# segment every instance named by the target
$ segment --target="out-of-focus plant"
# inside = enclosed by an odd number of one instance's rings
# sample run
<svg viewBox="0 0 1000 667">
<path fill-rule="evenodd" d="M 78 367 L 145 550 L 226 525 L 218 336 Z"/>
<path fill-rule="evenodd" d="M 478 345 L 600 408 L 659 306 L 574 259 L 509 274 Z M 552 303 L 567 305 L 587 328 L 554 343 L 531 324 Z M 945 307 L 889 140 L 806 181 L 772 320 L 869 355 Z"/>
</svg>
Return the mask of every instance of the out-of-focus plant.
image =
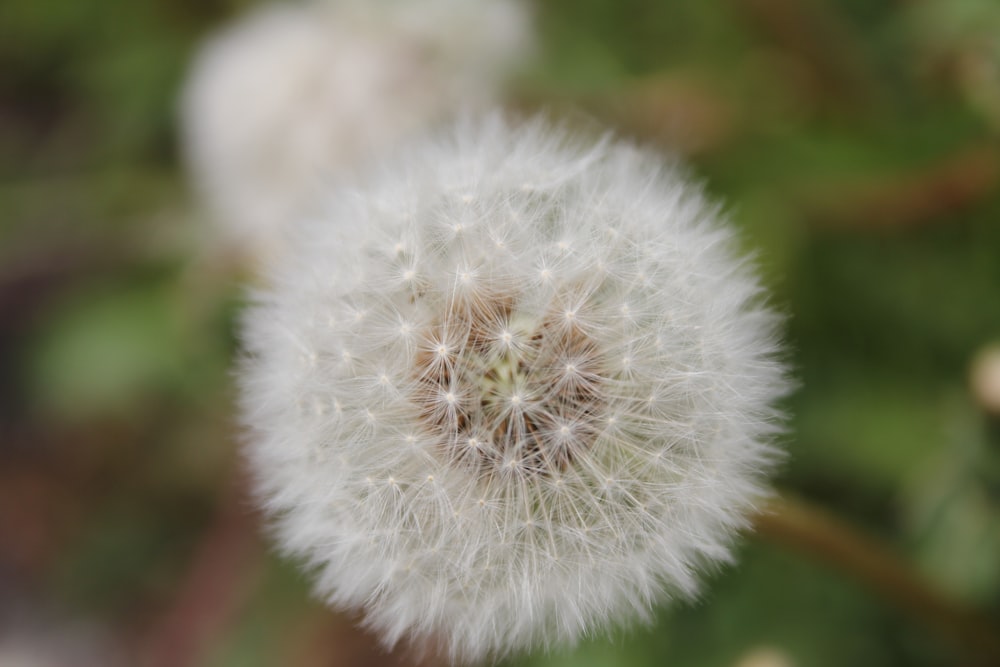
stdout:
<svg viewBox="0 0 1000 667">
<path fill-rule="evenodd" d="M 530 52 L 533 39 L 526 7 L 517 0 L 435 0 L 413 3 L 402 0 L 317 0 L 304 4 L 264 5 L 210 39 L 194 61 L 182 100 L 182 145 L 196 188 L 202 193 L 225 242 L 266 257 L 278 252 L 289 220 L 318 213 L 323 209 L 327 182 L 347 176 L 408 135 L 447 118 L 458 109 L 482 108 L 497 99 L 506 77 Z"/>
<path fill-rule="evenodd" d="M 995 132 L 1000 132 L 1000 5 L 990 0 L 917 0 L 909 10 L 908 23 L 913 38 L 921 47 L 927 66 L 932 70 L 943 71 L 954 83 L 971 106 L 989 122 Z"/>
</svg>

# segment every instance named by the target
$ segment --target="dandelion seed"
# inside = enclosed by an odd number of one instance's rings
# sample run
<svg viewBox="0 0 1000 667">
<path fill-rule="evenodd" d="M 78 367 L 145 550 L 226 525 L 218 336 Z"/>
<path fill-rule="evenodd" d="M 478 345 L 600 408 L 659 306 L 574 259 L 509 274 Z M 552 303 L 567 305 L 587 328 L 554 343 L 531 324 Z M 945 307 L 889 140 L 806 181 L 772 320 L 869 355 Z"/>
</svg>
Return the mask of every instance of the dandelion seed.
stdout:
<svg viewBox="0 0 1000 667">
<path fill-rule="evenodd" d="M 605 627 L 649 617 L 651 602 L 695 595 L 697 571 L 720 561 L 761 495 L 776 452 L 770 444 L 781 423 L 773 402 L 788 388 L 775 337 L 777 318 L 761 303 L 761 286 L 738 255 L 718 212 L 676 168 L 614 141 L 583 147 L 541 122 L 512 127 L 499 117 L 460 124 L 448 135 L 414 146 L 381 178 L 335 196 L 328 218 L 308 221 L 300 229 L 301 242 L 274 271 L 270 284 L 245 318 L 242 402 L 251 437 L 247 447 L 263 500 L 286 550 L 303 557 L 319 572 L 317 589 L 332 605 L 361 611 L 386 642 L 441 638 L 456 661 L 495 658 L 526 649 L 570 644 Z M 464 188 L 483 223 L 465 227 L 460 238 L 440 235 L 441 224 L 459 224 L 450 185 L 472 174 Z M 402 238 L 421 263 L 420 291 L 386 276 L 399 276 L 401 258 L 380 251 L 386 238 Z M 300 346 L 322 352 L 351 349 L 350 364 L 294 364 Z M 308 327 L 309 314 L 320 306 L 339 313 L 365 312 L 365 318 L 330 327 Z M 570 248 L 544 286 L 537 279 L 539 265 L 565 245 Z M 304 415 L 299 402 L 315 395 L 335 411 Z M 364 229 L 355 246 L 343 245 L 337 231 L 346 224 Z M 458 280 L 455 267 L 474 267 L 474 289 Z M 382 335 L 386 323 L 406 322 L 408 336 Z M 318 281 L 336 269 L 343 281 Z M 609 211 L 620 221 L 608 232 Z"/>
</svg>

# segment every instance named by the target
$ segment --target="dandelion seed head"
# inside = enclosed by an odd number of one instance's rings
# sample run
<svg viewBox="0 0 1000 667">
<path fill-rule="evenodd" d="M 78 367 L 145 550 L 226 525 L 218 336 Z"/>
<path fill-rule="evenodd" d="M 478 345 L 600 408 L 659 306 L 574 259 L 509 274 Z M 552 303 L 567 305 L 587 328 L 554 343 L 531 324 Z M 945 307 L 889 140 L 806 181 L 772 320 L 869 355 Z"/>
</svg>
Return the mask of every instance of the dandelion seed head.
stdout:
<svg viewBox="0 0 1000 667">
<path fill-rule="evenodd" d="M 181 99 L 180 124 L 183 153 L 193 181 L 223 242 L 270 257 L 284 240 L 291 219 L 321 213 L 325 206 L 325 184 L 334 178 L 349 178 L 373 156 L 446 117 L 457 107 L 476 109 L 493 105 L 508 77 L 531 53 L 531 21 L 526 6 L 519 0 L 310 0 L 299 3 L 264 4 L 210 37 L 196 55 Z"/>
<path fill-rule="evenodd" d="M 725 222 L 677 167 L 613 141 L 584 145 L 540 121 L 514 126 L 496 116 L 458 124 L 450 133 L 415 145 L 370 182 L 337 195 L 327 218 L 307 220 L 289 260 L 275 267 L 269 284 L 245 318 L 242 394 L 249 453 L 261 496 L 283 547 L 317 570 L 316 589 L 335 606 L 360 610 L 385 641 L 440 639 L 455 660 L 494 658 L 530 648 L 567 645 L 611 625 L 649 619 L 653 602 L 695 595 L 700 570 L 728 559 L 728 546 L 765 490 L 781 418 L 773 404 L 788 388 L 775 335 L 778 320 L 763 303 L 760 284 L 737 254 Z M 413 262 L 421 266 L 419 288 L 392 278 Z M 316 396 L 333 410 L 302 411 L 302 396 Z M 384 253 L 386 238 L 407 238 L 405 253 Z M 546 284 L 538 281 L 538 266 L 558 260 Z M 315 363 L 287 363 L 304 349 L 312 351 Z M 474 216 L 458 236 L 440 230 Z M 456 208 L 454 183 L 471 199 Z M 405 323 L 407 335 L 383 335 Z M 343 227 L 357 228 L 345 245 Z"/>
</svg>

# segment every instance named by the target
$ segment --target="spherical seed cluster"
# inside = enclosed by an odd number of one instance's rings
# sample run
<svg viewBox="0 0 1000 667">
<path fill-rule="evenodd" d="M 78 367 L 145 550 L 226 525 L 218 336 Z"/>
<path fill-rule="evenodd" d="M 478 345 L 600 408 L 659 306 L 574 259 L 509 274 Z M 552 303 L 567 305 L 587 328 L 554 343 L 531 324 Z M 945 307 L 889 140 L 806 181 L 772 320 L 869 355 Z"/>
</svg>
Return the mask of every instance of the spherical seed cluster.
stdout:
<svg viewBox="0 0 1000 667">
<path fill-rule="evenodd" d="M 342 176 L 392 144 L 451 114 L 455 107 L 478 108 L 493 103 L 507 75 L 530 49 L 530 20 L 518 0 L 313 0 L 307 3 L 264 5 L 209 39 L 194 61 L 181 104 L 183 151 L 194 181 L 203 196 L 225 241 L 272 255 L 290 220 L 313 212 L 329 178 Z"/>
<path fill-rule="evenodd" d="M 652 604 L 671 595 L 693 596 L 701 568 L 728 558 L 728 546 L 758 496 L 775 453 L 767 442 L 777 429 L 774 402 L 787 388 L 773 333 L 776 317 L 760 303 L 760 285 L 733 253 L 731 234 L 718 222 L 718 213 L 677 170 L 642 152 L 608 141 L 585 147 L 540 122 L 514 127 L 495 117 L 462 124 L 442 138 L 417 145 L 366 187 L 334 196 L 328 216 L 302 225 L 298 246 L 245 317 L 243 395 L 250 458 L 282 545 L 318 569 L 317 588 L 334 605 L 359 609 L 390 645 L 403 637 L 441 641 L 456 660 L 493 657 L 537 645 L 567 644 L 608 624 L 648 618 Z"/>
</svg>

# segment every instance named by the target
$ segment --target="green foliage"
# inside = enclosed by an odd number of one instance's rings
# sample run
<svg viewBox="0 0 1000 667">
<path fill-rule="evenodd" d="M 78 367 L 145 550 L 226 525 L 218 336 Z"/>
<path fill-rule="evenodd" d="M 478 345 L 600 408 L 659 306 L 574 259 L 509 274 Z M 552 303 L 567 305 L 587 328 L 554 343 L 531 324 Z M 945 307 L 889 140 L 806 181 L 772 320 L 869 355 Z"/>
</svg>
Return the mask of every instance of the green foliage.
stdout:
<svg viewBox="0 0 1000 667">
<path fill-rule="evenodd" d="M 76 420 L 110 415 L 126 418 L 143 404 L 184 383 L 185 367 L 178 325 L 173 319 L 163 286 L 128 285 L 124 288 L 86 291 L 69 299 L 57 309 L 38 344 L 31 367 L 34 401 L 38 411 L 58 420 Z"/>
</svg>

